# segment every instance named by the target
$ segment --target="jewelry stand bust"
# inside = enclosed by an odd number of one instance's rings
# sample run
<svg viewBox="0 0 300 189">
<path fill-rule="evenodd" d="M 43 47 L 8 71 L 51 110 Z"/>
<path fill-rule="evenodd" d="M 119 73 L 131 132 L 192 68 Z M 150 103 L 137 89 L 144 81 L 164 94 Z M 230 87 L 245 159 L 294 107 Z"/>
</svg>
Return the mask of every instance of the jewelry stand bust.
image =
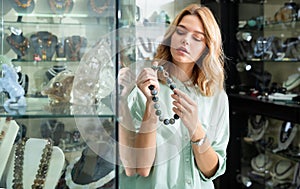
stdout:
<svg viewBox="0 0 300 189">
<path fill-rule="evenodd" d="M 34 181 L 35 177 L 39 167 L 41 156 L 42 158 L 43 151 L 48 141 L 49 140 L 34 138 L 29 138 L 25 144 L 23 164 L 23 171 L 22 175 L 23 187 L 25 189 L 30 189 Z M 53 149 L 50 161 L 48 167 L 48 171 L 46 176 L 45 181 L 44 189 L 54 189 L 57 184 L 61 176 L 63 167 L 65 162 L 64 152 L 57 146 L 53 146 Z M 14 170 L 14 166 L 15 162 L 14 153 L 12 153 L 13 157 L 11 157 L 12 161 L 9 166 L 8 171 L 6 182 L 6 188 L 13 188 Z"/>
<path fill-rule="evenodd" d="M 10 1 L 11 5 L 16 12 L 21 13 L 29 13 L 33 12 L 35 5 L 35 4 L 34 0 L 12 0 Z"/>
<path fill-rule="evenodd" d="M 3 135 L 1 140 L 0 143 L 0 180 L 1 178 L 3 173 L 9 157 L 9 155 L 13 147 L 13 144 L 19 129 L 19 127 L 17 123 L 14 120 L 8 121 L 7 122 L 5 118 L 0 118 L 0 131 L 2 134 Z"/>
<path fill-rule="evenodd" d="M 94 152 L 94 149 L 87 147 L 82 151 L 82 156 L 77 158 L 67 166 L 66 175 L 65 177 L 66 183 L 70 188 L 85 189 L 89 189 L 87 188 L 94 189 L 99 188 L 112 183 L 115 176 L 115 168 L 114 164 L 109 162 L 103 158 L 103 154 L 99 153 Z M 107 154 L 112 154 L 111 149 L 106 142 L 100 142 L 96 144 L 99 149 L 103 150 L 103 152 L 107 157 Z"/>
<path fill-rule="evenodd" d="M 57 36 L 47 31 L 40 31 L 36 33 L 31 35 L 30 37 L 33 48 L 36 56 L 38 57 L 37 60 L 47 61 L 51 61 L 54 54 L 55 53 L 58 40 Z"/>
<path fill-rule="evenodd" d="M 272 150 L 274 154 L 275 153 L 276 153 L 283 150 L 286 150 L 290 145 L 293 141 L 297 133 L 297 125 L 291 122 L 285 121 L 282 124 L 278 133 L 278 147 Z"/>
<path fill-rule="evenodd" d="M 48 2 L 52 12 L 56 14 L 59 14 L 70 13 L 73 8 L 74 3 L 73 0 L 48 0 Z"/>
<path fill-rule="evenodd" d="M 28 52 L 29 47 L 30 49 L 30 44 L 28 39 L 22 35 L 24 34 L 22 33 L 18 35 L 17 35 L 13 33 L 9 36 L 7 36 L 6 40 L 9 45 L 14 52 L 18 55 L 18 59 L 20 59 L 20 57 L 25 56 Z"/>
</svg>

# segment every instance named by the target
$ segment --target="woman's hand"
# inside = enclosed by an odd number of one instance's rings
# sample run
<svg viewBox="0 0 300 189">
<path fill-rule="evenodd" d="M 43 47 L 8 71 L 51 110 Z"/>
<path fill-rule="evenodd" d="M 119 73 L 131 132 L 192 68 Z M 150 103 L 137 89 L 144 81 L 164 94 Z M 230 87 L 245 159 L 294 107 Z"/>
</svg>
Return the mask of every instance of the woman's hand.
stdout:
<svg viewBox="0 0 300 189">
<path fill-rule="evenodd" d="M 135 86 L 135 76 L 130 68 L 126 67 L 119 69 L 119 71 L 118 82 L 120 86 L 120 97 L 123 98 L 127 98 L 127 97 Z"/>
<path fill-rule="evenodd" d="M 154 86 L 157 91 L 159 91 L 159 85 L 157 75 L 157 70 L 153 70 L 152 68 L 144 68 L 139 75 L 136 83 L 139 89 L 140 89 L 149 101 L 150 99 L 151 101 L 152 97 L 151 93 L 148 87 L 151 85 L 155 85 Z M 156 66 L 159 64 L 156 62 L 151 63 L 155 66 Z"/>
<path fill-rule="evenodd" d="M 186 94 L 177 88 L 173 90 L 174 92 L 175 93 L 170 96 L 174 99 L 173 104 L 176 107 L 173 107 L 173 111 L 179 116 L 183 123 L 187 128 L 191 137 L 195 133 L 198 126 L 201 126 L 198 116 L 198 110 L 197 103 L 193 100 Z"/>
</svg>

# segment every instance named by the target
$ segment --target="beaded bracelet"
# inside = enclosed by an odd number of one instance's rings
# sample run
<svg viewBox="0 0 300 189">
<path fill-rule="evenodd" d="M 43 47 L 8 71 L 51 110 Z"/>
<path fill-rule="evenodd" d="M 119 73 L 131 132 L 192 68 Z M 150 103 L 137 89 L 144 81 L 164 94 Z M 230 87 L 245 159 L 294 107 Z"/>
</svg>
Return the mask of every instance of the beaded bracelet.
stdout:
<svg viewBox="0 0 300 189">
<path fill-rule="evenodd" d="M 157 95 L 158 95 L 158 91 L 155 89 L 154 85 L 151 85 L 148 87 L 151 92 L 152 98 L 153 103 L 154 101 L 154 108 L 156 109 L 155 113 L 159 118 L 160 121 L 164 123 L 164 125 L 174 124 L 175 122 L 175 120 L 179 119 L 179 116 L 176 114 L 174 114 L 173 118 L 165 118 L 163 115 L 161 109 L 160 111 L 159 99 Z M 156 70 L 163 73 L 163 75 L 166 79 L 167 83 L 172 91 L 176 88 L 176 86 L 173 82 L 173 80 L 169 77 L 169 73 L 164 70 L 163 66 L 152 66 L 151 68 L 154 70 Z"/>
</svg>

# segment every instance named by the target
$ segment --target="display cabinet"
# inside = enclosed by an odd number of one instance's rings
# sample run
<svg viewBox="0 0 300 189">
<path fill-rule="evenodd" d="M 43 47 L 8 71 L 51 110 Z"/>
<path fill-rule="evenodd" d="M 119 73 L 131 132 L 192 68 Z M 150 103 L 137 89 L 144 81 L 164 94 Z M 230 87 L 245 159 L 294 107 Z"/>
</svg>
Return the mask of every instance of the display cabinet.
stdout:
<svg viewBox="0 0 300 189">
<path fill-rule="evenodd" d="M 299 125 L 300 121 L 299 88 L 300 81 L 299 36 L 300 29 L 299 20 L 299 1 L 266 1 L 246 0 L 237 2 L 238 18 L 238 22 L 236 32 L 236 43 L 238 51 L 235 58 L 236 62 L 236 71 L 238 79 L 235 85 L 230 86 L 229 93 L 231 129 L 231 137 L 228 152 L 229 156 L 228 159 L 229 163 L 227 171 L 224 178 L 231 178 L 227 180 L 222 180 L 222 184 L 226 183 L 232 188 L 298 188 L 300 184 L 299 177 Z"/>
<path fill-rule="evenodd" d="M 118 22 L 116 15 L 119 9 L 118 1 L 80 0 L 48 0 L 44 1 L 28 0 L 1 0 L 0 45 L 0 53 L 1 71 L 0 84 L 1 88 L 0 109 L 0 188 L 116 188 L 117 173 L 116 164 L 116 97 L 116 73 L 118 66 L 116 31 Z"/>
</svg>

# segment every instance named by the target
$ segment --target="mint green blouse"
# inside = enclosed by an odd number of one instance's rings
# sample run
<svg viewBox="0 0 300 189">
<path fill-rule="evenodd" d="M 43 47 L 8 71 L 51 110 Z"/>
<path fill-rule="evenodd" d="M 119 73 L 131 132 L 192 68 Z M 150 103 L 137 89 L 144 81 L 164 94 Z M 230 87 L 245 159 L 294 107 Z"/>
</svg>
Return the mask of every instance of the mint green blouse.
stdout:
<svg viewBox="0 0 300 189">
<path fill-rule="evenodd" d="M 142 177 L 138 175 L 127 177 L 122 167 L 120 168 L 119 185 L 119 189 L 171 189 L 214 189 L 213 180 L 224 173 L 226 168 L 226 150 L 229 139 L 229 110 L 227 94 L 223 90 L 210 97 L 202 96 L 196 87 L 188 87 L 177 80 L 175 86 L 186 93 L 198 103 L 199 111 L 199 118 L 206 132 L 211 145 L 218 155 L 219 161 L 219 166 L 217 171 L 213 177 L 206 178 L 197 167 L 194 156 L 188 132 L 186 128 L 180 120 L 176 120 L 175 124 L 166 126 L 158 120 L 157 137 L 157 150 L 154 164 L 148 177 Z M 138 131 L 143 115 L 145 108 L 145 97 L 139 89 L 135 88 L 130 95 L 128 99 L 129 106 L 137 131 Z M 160 108 L 166 117 L 170 119 L 173 115 L 172 108 L 172 99 L 170 96 L 172 92 L 167 85 L 160 84 L 159 98 Z"/>
</svg>

